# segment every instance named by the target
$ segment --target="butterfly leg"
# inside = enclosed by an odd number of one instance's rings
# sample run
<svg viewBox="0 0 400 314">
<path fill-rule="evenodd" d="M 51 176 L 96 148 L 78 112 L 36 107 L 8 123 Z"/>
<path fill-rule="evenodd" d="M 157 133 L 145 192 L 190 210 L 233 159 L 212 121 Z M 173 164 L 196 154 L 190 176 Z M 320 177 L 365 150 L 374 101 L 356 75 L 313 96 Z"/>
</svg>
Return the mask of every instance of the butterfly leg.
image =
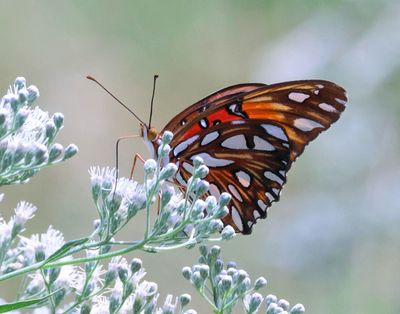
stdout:
<svg viewBox="0 0 400 314">
<path fill-rule="evenodd" d="M 144 159 L 141 155 L 137 153 L 135 153 L 133 160 L 132 169 L 131 167 L 130 177 L 128 178 L 132 179 L 135 168 L 137 161 L 138 160 L 140 160 L 144 165 L 145 161 Z"/>
<path fill-rule="evenodd" d="M 132 135 L 130 136 L 124 136 L 117 139 L 115 149 L 115 170 L 116 168 L 115 175 L 115 185 L 113 195 L 115 195 L 116 190 L 117 186 L 119 167 L 119 145 L 122 140 L 135 138 L 140 137 L 142 136 L 138 135 Z"/>
</svg>

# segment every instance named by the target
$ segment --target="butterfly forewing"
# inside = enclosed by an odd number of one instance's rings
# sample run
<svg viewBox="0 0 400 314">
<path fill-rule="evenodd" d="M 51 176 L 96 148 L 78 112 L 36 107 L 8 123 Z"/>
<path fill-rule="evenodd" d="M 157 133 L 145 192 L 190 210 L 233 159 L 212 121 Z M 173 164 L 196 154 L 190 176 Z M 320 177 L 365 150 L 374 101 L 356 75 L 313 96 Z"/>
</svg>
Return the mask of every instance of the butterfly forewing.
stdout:
<svg viewBox="0 0 400 314">
<path fill-rule="evenodd" d="M 226 88 L 209 96 L 186 109 L 169 122 L 164 129 L 172 131 L 175 135 L 171 143 L 172 150 L 170 160 L 179 164 L 178 182 L 184 186 L 191 174 L 193 157 L 200 154 L 210 171 L 206 179 L 210 182 L 210 193 L 216 196 L 223 192 L 229 192 L 232 196 L 232 201 L 229 207 L 230 213 L 223 221 L 231 225 L 239 232 L 250 233 L 252 225 L 260 218 L 265 218 L 267 210 L 273 201 L 277 201 L 283 185 L 286 181 L 286 174 L 292 163 L 303 151 L 305 146 L 338 119 L 345 106 L 347 99 L 344 89 L 328 81 L 310 80 L 267 85 L 259 84 L 242 84 Z"/>
</svg>

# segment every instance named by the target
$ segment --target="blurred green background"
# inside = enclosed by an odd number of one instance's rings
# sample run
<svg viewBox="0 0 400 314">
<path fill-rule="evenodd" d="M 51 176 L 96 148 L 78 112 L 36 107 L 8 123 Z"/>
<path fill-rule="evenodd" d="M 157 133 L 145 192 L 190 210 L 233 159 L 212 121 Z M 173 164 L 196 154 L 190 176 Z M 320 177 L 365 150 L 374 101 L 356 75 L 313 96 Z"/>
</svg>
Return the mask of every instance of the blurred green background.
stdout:
<svg viewBox="0 0 400 314">
<path fill-rule="evenodd" d="M 309 313 L 400 313 L 400 203 L 397 198 L 400 191 L 399 97 L 400 79 L 400 1 L 355 1 L 280 0 L 276 1 L 0 1 L 1 70 L 0 87 L 4 93 L 17 76 L 25 76 L 28 82 L 39 87 L 42 97 L 36 102 L 51 113 L 65 113 L 65 126 L 58 140 L 65 145 L 72 142 L 79 146 L 81 152 L 69 162 L 40 172 L 28 185 L 2 188 L 6 198 L 1 204 L 1 214 L 8 218 L 19 199 L 25 199 L 39 207 L 36 217 L 29 225 L 28 233 L 45 231 L 49 224 L 62 231 L 68 240 L 89 234 L 96 212 L 90 197 L 88 169 L 91 165 L 114 165 L 114 145 L 119 136 L 138 133 L 138 122 L 101 90 L 85 79 L 86 74 L 94 75 L 146 120 L 148 116 L 153 73 L 160 74 L 156 95 L 154 123 L 160 129 L 179 111 L 217 89 L 240 82 L 259 82 L 270 83 L 295 79 L 321 78 L 333 81 L 348 89 L 349 104 L 341 119 L 308 147 L 291 171 L 280 202 L 271 207 L 268 219 L 257 224 L 251 236 L 240 236 L 222 245 L 224 259 L 235 261 L 255 278 L 262 275 L 270 281 L 265 291 L 286 298 L 292 303 L 302 302 Z M 192 306 L 200 313 L 208 313 L 209 309 L 180 274 L 180 267 L 194 263 L 198 250 L 182 250 L 157 255 L 139 254 L 144 260 L 149 280 L 157 280 L 161 294 L 190 292 L 194 298 Z M 149 156 L 141 140 L 124 143 L 120 160 L 122 173 L 128 175 L 134 152 Z M 141 234 L 141 225 L 132 225 L 124 235 L 126 239 L 137 239 Z M 14 296 L 11 289 L 0 286 L 0 296 L 9 300 Z"/>
</svg>

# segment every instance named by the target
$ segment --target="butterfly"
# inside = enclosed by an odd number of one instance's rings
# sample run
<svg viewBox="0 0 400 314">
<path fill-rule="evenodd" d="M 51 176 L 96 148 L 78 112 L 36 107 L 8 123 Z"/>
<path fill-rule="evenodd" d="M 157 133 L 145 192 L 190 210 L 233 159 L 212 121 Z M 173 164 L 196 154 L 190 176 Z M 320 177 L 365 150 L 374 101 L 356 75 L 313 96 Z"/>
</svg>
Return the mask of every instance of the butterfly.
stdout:
<svg viewBox="0 0 400 314">
<path fill-rule="evenodd" d="M 288 173 L 293 163 L 303 152 L 307 144 L 338 120 L 347 102 L 346 90 L 331 82 L 323 80 L 300 80 L 269 85 L 263 84 L 241 84 L 228 87 L 218 91 L 190 106 L 171 119 L 159 134 L 151 125 L 151 116 L 148 125 L 141 121 L 142 135 L 151 152 L 153 158 L 157 158 L 158 147 L 161 143 L 160 136 L 167 130 L 173 132 L 174 136 L 170 144 L 171 150 L 169 161 L 178 165 L 178 171 L 175 179 L 178 186 L 184 187 L 192 174 L 194 156 L 200 156 L 209 169 L 209 173 L 205 179 L 210 183 L 209 194 L 218 198 L 222 192 L 228 192 L 233 196 L 229 206 L 229 214 L 223 218 L 224 225 L 232 225 L 236 232 L 250 234 L 257 219 L 266 218 L 268 209 L 272 203 L 278 201 Z"/>
</svg>

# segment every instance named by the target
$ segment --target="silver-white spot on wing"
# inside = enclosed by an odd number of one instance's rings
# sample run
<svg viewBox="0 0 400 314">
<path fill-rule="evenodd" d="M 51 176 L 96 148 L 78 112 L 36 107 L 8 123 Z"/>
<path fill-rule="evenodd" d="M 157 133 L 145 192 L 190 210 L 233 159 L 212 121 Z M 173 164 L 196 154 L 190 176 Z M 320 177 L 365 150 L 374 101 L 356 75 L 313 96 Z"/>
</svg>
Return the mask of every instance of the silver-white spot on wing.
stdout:
<svg viewBox="0 0 400 314">
<path fill-rule="evenodd" d="M 182 165 L 183 168 L 191 174 L 193 173 L 194 167 L 188 163 L 187 162 L 183 162 Z"/>
<path fill-rule="evenodd" d="M 230 124 L 236 125 L 243 124 L 246 122 L 243 120 L 234 120 L 230 122 L 232 123 Z"/>
<path fill-rule="evenodd" d="M 219 135 L 218 131 L 214 131 L 214 132 L 209 133 L 205 136 L 204 137 L 201 143 L 202 146 L 207 145 L 219 137 Z"/>
<path fill-rule="evenodd" d="M 276 182 L 280 184 L 281 185 L 283 184 L 283 180 L 278 176 L 274 173 L 270 171 L 265 171 L 264 174 L 264 176 L 268 179 Z"/>
<path fill-rule="evenodd" d="M 242 186 L 247 188 L 248 187 L 250 186 L 251 178 L 249 174 L 244 171 L 240 170 L 241 171 L 237 171 L 235 174 L 239 182 Z"/>
<path fill-rule="evenodd" d="M 254 210 L 253 213 L 254 218 L 256 219 L 260 217 L 261 216 L 258 210 Z"/>
<path fill-rule="evenodd" d="M 239 202 L 243 202 L 243 200 L 239 192 L 235 186 L 231 184 L 228 184 L 228 188 L 230 192 Z"/>
<path fill-rule="evenodd" d="M 275 201 L 275 198 L 271 193 L 267 192 L 265 194 L 266 196 L 269 200 L 271 202 Z"/>
<path fill-rule="evenodd" d="M 288 141 L 288 139 L 282 128 L 275 125 L 269 124 L 261 124 L 261 126 L 265 129 L 268 134 L 284 141 Z"/>
<path fill-rule="evenodd" d="M 320 89 L 324 88 L 324 85 L 320 84 L 317 84 L 316 87 Z"/>
<path fill-rule="evenodd" d="M 183 178 L 181 174 L 180 173 L 179 171 L 176 175 L 176 179 L 179 184 L 186 186 L 187 183 L 186 182 Z"/>
<path fill-rule="evenodd" d="M 202 158 L 206 166 L 211 167 L 221 167 L 229 165 L 234 163 L 234 161 L 225 159 L 221 159 L 215 158 L 210 155 L 207 153 L 201 153 L 196 155 Z M 191 159 L 195 158 L 192 155 Z"/>
<path fill-rule="evenodd" d="M 329 104 L 325 103 L 320 103 L 318 106 L 325 111 L 330 112 L 337 112 L 336 108 Z"/>
<path fill-rule="evenodd" d="M 267 206 L 262 200 L 258 200 L 257 203 L 260 208 L 264 211 L 266 211 L 264 210 L 268 207 Z"/>
<path fill-rule="evenodd" d="M 175 147 L 173 152 L 175 157 L 181 153 L 183 151 L 187 149 L 189 145 L 196 141 L 199 137 L 199 135 L 195 135 L 187 139 L 179 144 Z"/>
<path fill-rule="evenodd" d="M 276 188 L 273 188 L 272 190 L 274 194 L 277 194 L 275 195 L 279 196 L 281 190 Z"/>
<path fill-rule="evenodd" d="M 202 128 L 207 128 L 207 122 L 204 118 L 200 120 L 200 124 Z"/>
<path fill-rule="evenodd" d="M 254 136 L 254 142 L 255 146 L 254 149 L 264 151 L 274 151 L 275 149 L 275 147 L 267 141 L 262 138 L 258 136 Z"/>
<path fill-rule="evenodd" d="M 302 131 L 307 132 L 312 130 L 316 128 L 323 128 L 323 125 L 313 120 L 312 120 L 305 118 L 298 118 L 294 120 L 294 126 L 298 129 Z"/>
<path fill-rule="evenodd" d="M 219 190 L 218 186 L 214 185 L 216 184 L 210 183 L 209 188 L 210 193 L 218 199 L 219 199 L 219 198 L 221 194 L 220 190 Z"/>
<path fill-rule="evenodd" d="M 304 93 L 298 92 L 290 92 L 288 96 L 289 99 L 299 103 L 305 102 L 303 101 L 310 97 L 310 95 Z"/>
<path fill-rule="evenodd" d="M 340 104 L 345 105 L 346 105 L 347 102 L 344 100 L 337 98 L 334 99 Z"/>
<path fill-rule="evenodd" d="M 221 146 L 226 148 L 233 149 L 248 149 L 246 142 L 246 140 L 243 134 L 239 134 L 231 137 L 225 140 L 221 143 Z"/>
<path fill-rule="evenodd" d="M 240 215 L 236 208 L 233 205 L 231 209 L 231 214 L 233 221 L 239 230 L 239 231 L 243 231 L 243 223 Z"/>
</svg>

